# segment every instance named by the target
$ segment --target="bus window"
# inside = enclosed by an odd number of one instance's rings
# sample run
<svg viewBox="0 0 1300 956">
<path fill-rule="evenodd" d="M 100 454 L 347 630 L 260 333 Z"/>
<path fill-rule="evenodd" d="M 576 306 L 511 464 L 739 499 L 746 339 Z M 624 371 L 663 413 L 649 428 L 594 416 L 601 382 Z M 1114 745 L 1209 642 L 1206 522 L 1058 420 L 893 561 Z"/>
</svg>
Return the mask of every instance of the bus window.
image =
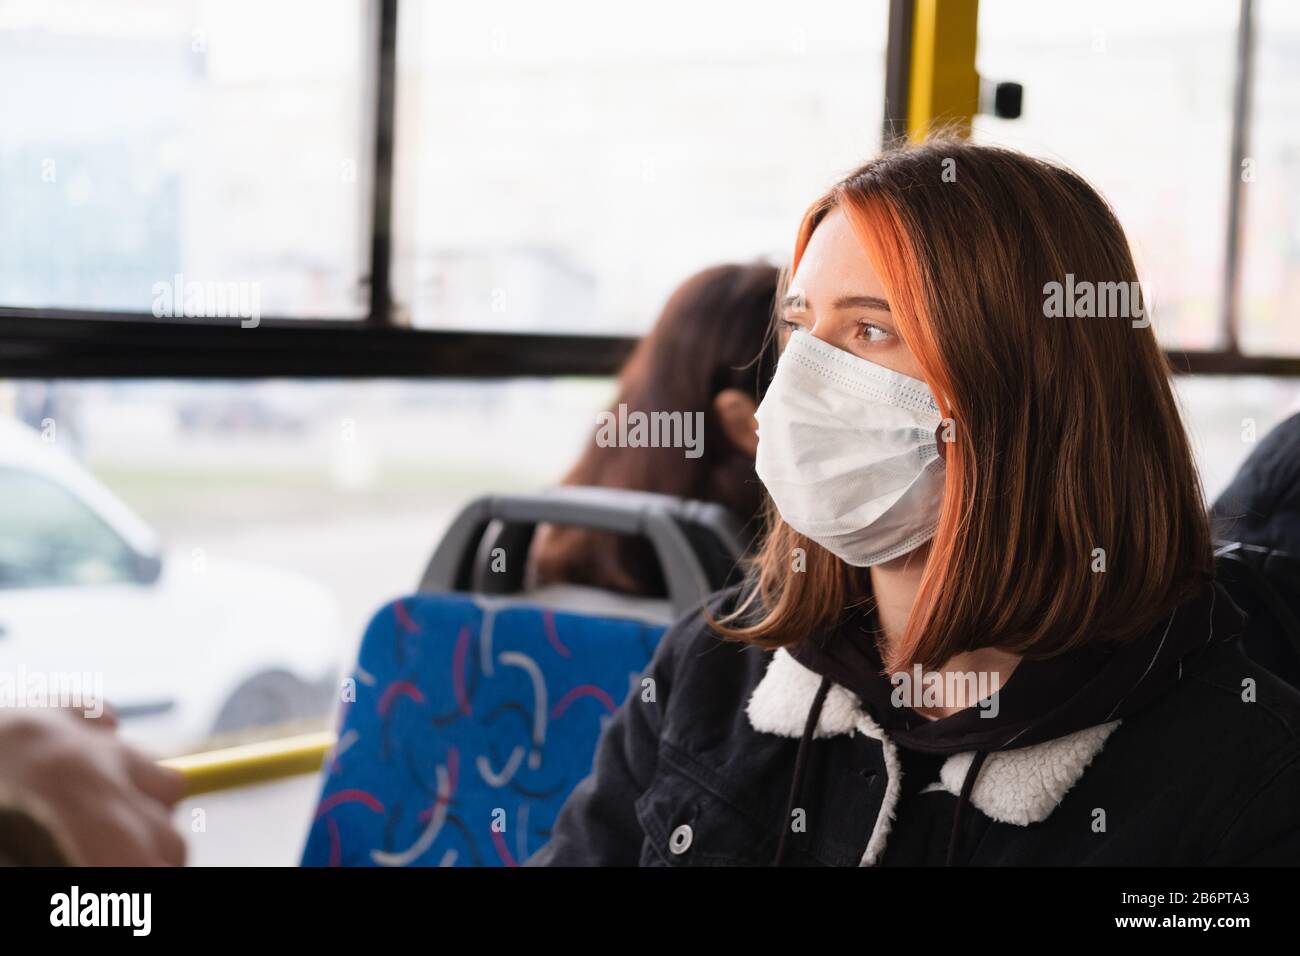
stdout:
<svg viewBox="0 0 1300 956">
<path fill-rule="evenodd" d="M 1082 173 L 1106 195 L 1129 234 L 1142 276 L 1155 300 L 1157 333 L 1167 347 L 1197 349 L 1220 347 L 1219 318 L 1223 308 L 1223 261 L 1225 252 L 1237 12 L 1234 4 L 1169 0 L 1138 4 L 1118 0 L 1054 3 L 1051 10 L 1027 0 L 981 0 L 977 63 L 983 76 L 1015 78 L 1025 86 L 1023 116 L 1011 121 L 981 115 L 975 119 L 976 138 L 1055 158 Z"/>
<path fill-rule="evenodd" d="M 0 666 L 102 672 L 107 701 L 124 713 L 123 734 L 166 755 L 284 732 L 326 727 L 340 705 L 339 678 L 355 656 L 357 641 L 374 611 L 392 597 L 414 588 L 448 520 L 479 489 L 524 491 L 557 482 L 588 438 L 597 411 L 608 402 L 608 383 L 575 381 L 490 383 L 206 382 L 4 382 L 0 403 L 9 413 L 0 450 L 0 619 L 5 627 Z"/>
<path fill-rule="evenodd" d="M 202 0 L 0 4 L 0 112 L 6 132 L 0 154 L 0 284 L 4 306 L 128 311 L 159 317 L 215 316 L 358 317 L 365 311 L 362 281 L 368 171 L 365 130 L 368 107 L 362 96 L 364 2 L 293 0 L 273 5 Z M 301 42 L 303 20 L 311 19 L 312 43 Z"/>
<path fill-rule="evenodd" d="M 787 255 L 789 221 L 800 213 L 807 182 L 829 184 L 857 161 L 866 143 L 878 142 L 881 123 L 886 7 L 884 0 L 821 0 L 803 5 L 796 19 L 779 3 L 703 5 L 682 0 L 656 4 L 653 16 L 628 20 L 600 0 L 568 0 L 547 4 L 511 1 L 468 5 L 403 4 L 400 21 L 396 193 L 411 198 L 395 209 L 394 286 L 415 327 L 641 334 L 680 280 L 709 264 Z M 814 46 L 809 32 L 826 21 L 838 26 Z"/>
<path fill-rule="evenodd" d="M 1300 53 L 1300 15 L 1295 5 L 1273 0 L 1261 0 L 1256 4 L 1257 38 L 1251 124 L 1248 130 L 1249 154 L 1240 174 L 1247 184 L 1243 213 L 1243 248 L 1240 332 L 1243 350 L 1249 353 L 1300 355 L 1300 323 L 1295 320 L 1295 304 L 1300 294 L 1300 206 L 1292 185 L 1300 174 L 1300 137 L 1296 125 Z"/>
</svg>

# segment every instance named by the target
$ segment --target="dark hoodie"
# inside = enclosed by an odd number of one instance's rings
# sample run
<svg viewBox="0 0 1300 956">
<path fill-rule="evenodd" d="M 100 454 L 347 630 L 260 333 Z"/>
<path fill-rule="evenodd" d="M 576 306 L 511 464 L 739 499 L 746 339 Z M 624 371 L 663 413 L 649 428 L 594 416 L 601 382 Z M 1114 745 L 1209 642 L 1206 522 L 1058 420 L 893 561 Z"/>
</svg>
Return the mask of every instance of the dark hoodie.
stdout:
<svg viewBox="0 0 1300 956">
<path fill-rule="evenodd" d="M 1119 644 L 1099 642 L 1047 659 L 1023 659 L 996 698 L 997 707 L 971 707 L 942 720 L 929 720 L 891 701 L 894 686 L 885 675 L 868 614 L 860 614 L 832 635 L 803 642 L 790 652 L 803 665 L 856 693 L 873 716 L 902 747 L 921 752 L 943 754 L 1030 746 L 1138 712 L 1178 680 L 1184 659 L 1212 642 L 1240 638 L 1245 618 L 1222 590 L 1208 586 L 1198 597 L 1165 618 L 1144 638 Z"/>
<path fill-rule="evenodd" d="M 974 752 L 952 817 L 957 830 L 984 761 L 990 752 L 1034 746 L 1138 713 L 1181 680 L 1184 660 L 1213 642 L 1239 640 L 1246 619 L 1222 589 L 1211 585 L 1192 601 L 1175 610 L 1142 639 L 1120 643 L 1097 642 L 1049 659 L 1023 659 L 1001 690 L 985 701 L 940 720 L 930 720 L 895 702 L 895 684 L 885 674 L 870 613 L 861 609 L 833 633 L 803 642 L 790 651 L 793 658 L 820 676 L 853 692 L 901 750 L 903 776 L 911 781 L 905 793 L 915 792 L 937 778 L 942 763 L 933 757 Z M 953 863 L 960 845 L 953 834 L 946 862 Z M 792 782 L 791 803 L 796 802 L 800 781 Z M 806 733 L 800 747 L 807 747 L 810 738 Z M 817 718 L 810 715 L 808 727 L 814 726 Z"/>
</svg>

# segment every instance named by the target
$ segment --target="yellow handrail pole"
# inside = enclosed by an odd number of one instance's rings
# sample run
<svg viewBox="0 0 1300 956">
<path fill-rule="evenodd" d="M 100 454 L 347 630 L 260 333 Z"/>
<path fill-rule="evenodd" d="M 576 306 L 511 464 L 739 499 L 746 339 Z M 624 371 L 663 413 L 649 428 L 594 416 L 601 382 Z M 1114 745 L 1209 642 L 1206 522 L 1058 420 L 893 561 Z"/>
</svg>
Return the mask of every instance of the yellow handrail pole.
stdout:
<svg viewBox="0 0 1300 956">
<path fill-rule="evenodd" d="M 978 15 L 978 0 L 914 0 L 909 90 L 907 94 L 907 135 L 911 142 L 922 142 L 941 126 L 968 136 L 979 102 L 979 78 L 975 68 Z"/>
<path fill-rule="evenodd" d="M 317 773 L 337 740 L 333 732 L 317 732 L 160 760 L 160 765 L 179 771 L 185 779 L 187 796 L 238 788 L 295 776 Z"/>
</svg>

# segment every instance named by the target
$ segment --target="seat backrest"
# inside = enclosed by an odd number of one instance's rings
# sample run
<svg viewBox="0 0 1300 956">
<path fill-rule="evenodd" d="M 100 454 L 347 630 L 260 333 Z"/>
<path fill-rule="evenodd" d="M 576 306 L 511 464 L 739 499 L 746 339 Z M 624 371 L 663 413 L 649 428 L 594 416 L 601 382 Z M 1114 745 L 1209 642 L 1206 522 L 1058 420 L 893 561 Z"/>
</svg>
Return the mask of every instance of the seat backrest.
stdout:
<svg viewBox="0 0 1300 956">
<path fill-rule="evenodd" d="M 505 600 L 450 595 L 419 596 L 390 603 L 374 617 L 366 632 L 356 670 L 355 700 L 345 705 L 337 750 L 325 769 L 324 787 L 303 858 L 304 865 L 510 865 L 521 862 L 547 840 L 551 823 L 572 788 L 589 772 L 600 731 L 647 664 L 665 628 L 660 624 L 555 611 Z"/>
<path fill-rule="evenodd" d="M 516 865 L 545 844 L 551 824 L 573 787 L 589 773 L 599 735 L 616 708 L 641 686 L 638 680 L 674 613 L 719 587 L 740 555 L 740 540 L 709 506 L 655 496 L 564 489 L 559 515 L 548 496 L 482 499 L 471 504 L 452 525 L 422 582 L 421 592 L 449 583 L 453 586 L 404 598 L 382 607 L 367 627 L 340 721 L 338 746 L 324 768 L 322 792 L 304 850 L 303 865 Z M 623 598 L 585 588 L 549 587 L 530 593 L 487 593 L 458 590 L 453 585 L 489 579 L 475 563 L 492 560 L 492 549 L 509 545 L 505 563 L 524 563 L 530 523 L 569 523 L 637 533 L 656 527 L 658 536 L 646 534 L 663 564 L 670 549 L 687 547 L 688 573 L 664 574 L 671 592 L 667 601 Z M 687 527 L 702 513 L 704 526 Z M 438 582 L 445 571 L 455 580 Z"/>
</svg>

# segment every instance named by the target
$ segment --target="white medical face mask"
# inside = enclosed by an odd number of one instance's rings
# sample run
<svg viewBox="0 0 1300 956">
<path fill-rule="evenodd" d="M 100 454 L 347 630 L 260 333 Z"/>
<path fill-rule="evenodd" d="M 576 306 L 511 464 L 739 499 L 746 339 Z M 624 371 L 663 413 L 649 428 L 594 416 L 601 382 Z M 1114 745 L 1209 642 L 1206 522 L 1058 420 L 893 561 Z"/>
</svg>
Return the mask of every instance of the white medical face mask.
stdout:
<svg viewBox="0 0 1300 956">
<path fill-rule="evenodd" d="M 883 563 L 918 548 L 934 535 L 944 487 L 944 463 L 938 452 L 936 430 L 943 419 L 927 385 L 830 345 L 801 329 L 792 334 L 756 416 L 759 424 L 756 470 L 786 523 L 851 565 L 865 567 Z"/>
</svg>

